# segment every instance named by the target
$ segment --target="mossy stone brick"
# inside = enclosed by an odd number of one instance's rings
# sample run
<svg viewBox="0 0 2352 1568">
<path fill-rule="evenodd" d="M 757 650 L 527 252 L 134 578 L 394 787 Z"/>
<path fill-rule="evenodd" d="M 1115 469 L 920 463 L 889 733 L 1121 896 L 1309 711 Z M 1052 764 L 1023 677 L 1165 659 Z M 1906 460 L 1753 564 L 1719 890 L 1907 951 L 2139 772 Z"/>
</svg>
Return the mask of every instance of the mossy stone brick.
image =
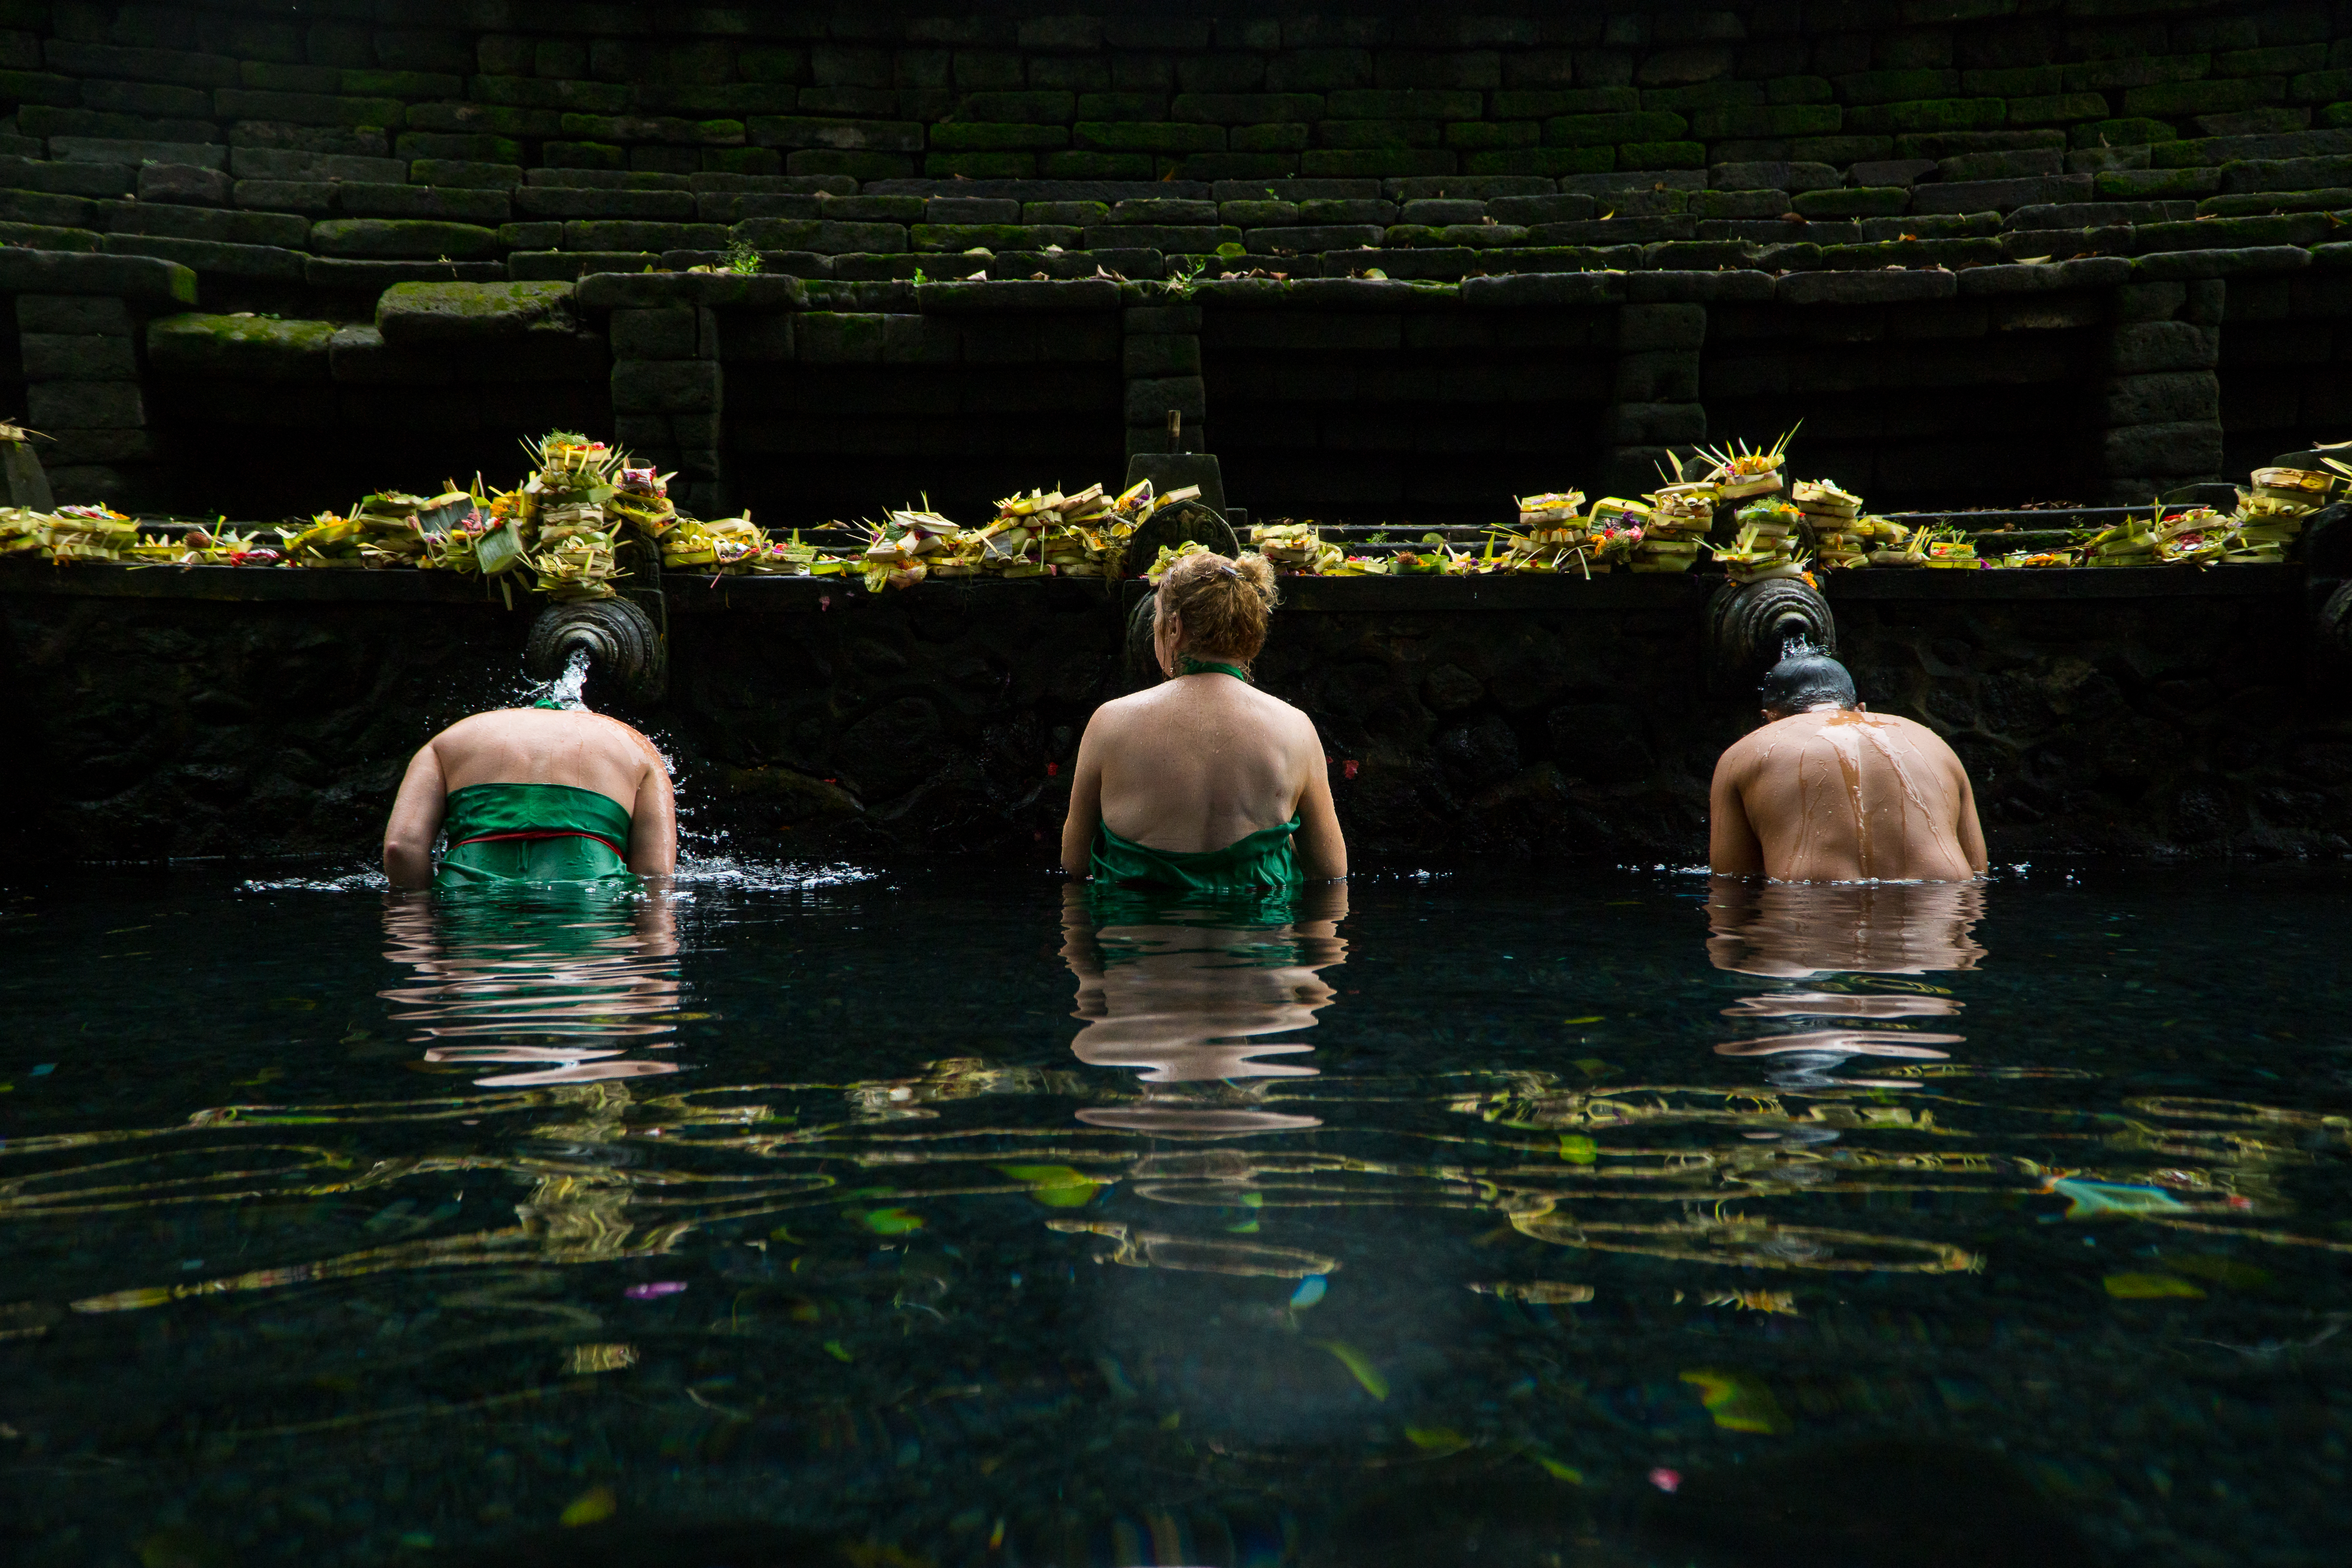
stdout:
<svg viewBox="0 0 2352 1568">
<path fill-rule="evenodd" d="M 584 219 L 566 221 L 562 248 L 569 251 L 603 251 L 696 249 L 719 250 L 729 246 L 730 230 L 722 225 L 679 224 L 624 220 Z"/>
<path fill-rule="evenodd" d="M 2305 74 L 2294 78 L 2289 84 L 2289 101 L 2300 104 L 2330 104 L 2352 99 L 2352 68 L 2340 68 Z"/>
<path fill-rule="evenodd" d="M 137 142 L 203 144 L 219 138 L 219 129 L 209 120 L 154 119 L 26 103 L 16 110 L 17 130 L 25 139 L 83 138 Z"/>
<path fill-rule="evenodd" d="M 2273 77 L 2235 79 L 2168 82 L 2131 89 L 2124 92 L 2122 107 L 2126 116 L 2159 116 L 2218 113 L 2283 102 L 2286 96 L 2287 82 Z"/>
<path fill-rule="evenodd" d="M 2094 175 L 2095 191 L 2102 199 L 2129 201 L 2201 197 L 2218 193 L 2223 177 L 2218 168 L 2193 168 L 2103 172 Z"/>
<path fill-rule="evenodd" d="M 1462 155 L 1462 173 L 1475 176 L 1556 176 L 1608 172 L 1616 167 L 1616 148 L 1612 145 L 1553 147 L 1504 152 L 1475 152 Z"/>
<path fill-rule="evenodd" d="M 1584 147 L 1628 141 L 1681 140 L 1689 132 L 1689 121 L 1680 115 L 1664 111 L 1562 116 L 1544 121 L 1544 142 L 1553 148 Z"/>
<path fill-rule="evenodd" d="M 1759 106 L 1768 102 L 1768 90 L 1761 81 L 1719 81 L 1685 87 L 1641 89 L 1641 108 L 1687 113 L 1702 109 Z"/>
<path fill-rule="evenodd" d="M 482 226 L 427 220 L 367 219 L 330 219 L 310 226 L 310 244 L 320 255 L 352 257 L 430 259 L 445 256 L 454 260 L 484 258 L 498 255 L 499 247 L 496 231 Z"/>
<path fill-rule="evenodd" d="M 394 140 L 392 150 L 399 161 L 409 162 L 430 159 L 520 163 L 524 153 L 520 143 L 509 138 L 489 135 L 404 131 Z M 558 143 L 545 144 L 545 162 L 555 165 Z"/>
<path fill-rule="evenodd" d="M 307 219 L 289 214 L 220 210 L 160 204 L 132 203 L 117 208 L 110 227 L 117 234 L 154 235 L 213 241 L 228 244 L 299 248 L 307 242 L 312 226 Z"/>
<path fill-rule="evenodd" d="M 2069 91 L 2063 68 L 2055 64 L 2035 66 L 1969 69 L 1962 72 L 1958 91 L 1965 96 L 1990 96 L 2009 98 L 2059 95 Z"/>
<path fill-rule="evenodd" d="M 959 119 L 979 121 L 1066 125 L 1076 119 L 1076 96 L 1072 92 L 1053 90 L 974 92 L 967 96 L 961 107 Z"/>
<path fill-rule="evenodd" d="M 280 382 L 331 381 L 328 345 L 336 329 L 332 322 L 308 320 L 274 320 L 259 317 L 189 313 L 158 319 L 150 323 L 146 336 L 149 360 L 161 373 Z"/>
<path fill-rule="evenodd" d="M 500 245 L 510 251 L 556 250 L 561 248 L 563 225 L 559 221 L 539 221 L 535 222 L 511 222 L 499 225 L 497 232 Z"/>
<path fill-rule="evenodd" d="M 1271 123 L 1232 127 L 1226 131 L 1227 150 L 1234 153 L 1287 153 L 1303 151 L 1311 140 L 1311 127 L 1303 123 Z"/>
<path fill-rule="evenodd" d="M 1929 68 L 1867 71 L 1841 76 L 1833 79 L 1840 96 L 1850 105 L 1872 105 L 1954 96 L 1961 90 L 1961 74 L 1956 70 Z"/>
<path fill-rule="evenodd" d="M 1425 148 L 1442 145 L 1444 127 L 1440 121 L 1324 120 L 1314 126 L 1316 145 L 1328 148 Z"/>
<path fill-rule="evenodd" d="M 2006 122 L 2007 101 L 1997 98 L 1949 98 L 1896 102 L 1852 110 L 1846 117 L 1846 128 L 1860 132 L 1927 132 L 1990 130 Z"/>
<path fill-rule="evenodd" d="M 1121 355 L 1122 375 L 1129 380 L 1177 377 L 1197 377 L 1202 372 L 1201 347 L 1197 335 L 1129 335 L 1123 342 Z"/>
<path fill-rule="evenodd" d="M 2240 78 L 2262 76 L 2287 76 L 2321 69 L 2328 64 L 2328 47 L 2325 42 L 2229 51 L 2215 55 L 2212 65 L 2213 75 L 2218 78 Z"/>
<path fill-rule="evenodd" d="M 577 119 L 553 110 L 470 103 L 457 104 L 427 103 L 412 105 L 407 113 L 407 127 L 415 131 L 453 133 L 484 133 L 512 137 L 544 137 L 584 132 L 566 128 L 566 120 Z"/>
<path fill-rule="evenodd" d="M 953 121 L 929 127 L 929 144 L 935 150 L 952 152 L 992 152 L 1057 150 L 1068 146 L 1071 133 L 1066 126 L 1016 122 L 997 123 Z"/>
<path fill-rule="evenodd" d="M 924 160 L 924 173 L 931 178 L 996 179 L 1025 179 L 1036 177 L 1036 154 L 1029 152 L 932 152 Z"/>
<path fill-rule="evenodd" d="M 1132 120 L 1081 122 L 1075 127 L 1075 144 L 1084 151 L 1174 153 L 1224 150 L 1227 131 L 1222 126 L 1188 122 Z"/>
<path fill-rule="evenodd" d="M 1139 92 L 1101 92 L 1078 95 L 1076 115 L 1080 127 L 1091 121 L 1154 121 L 1166 120 L 1169 99 L 1165 95 Z"/>
<path fill-rule="evenodd" d="M 615 413 L 716 413 L 723 409 L 723 371 L 719 362 L 705 361 L 614 361 L 610 379 L 612 405 Z M 801 326 L 804 355 L 808 318 L 803 319 Z"/>
<path fill-rule="evenodd" d="M 346 97 L 326 93 L 263 91 L 224 88 L 214 89 L 215 112 L 222 119 L 270 120 L 309 125 L 372 126 L 394 131 L 404 124 L 404 107 L 397 99 Z"/>
<path fill-rule="evenodd" d="M 58 334 L 26 332 L 21 335 L 22 366 L 26 380 L 136 380 L 140 374 L 133 341 L 128 335 L 100 334 Z"/>
<path fill-rule="evenodd" d="M 1170 113 L 1174 120 L 1229 125 L 1316 121 L 1325 116 L 1325 99 L 1321 95 L 1297 93 L 1260 93 L 1256 94 L 1179 94 L 1171 102 Z"/>
<path fill-rule="evenodd" d="M 2077 148 L 2144 146 L 2179 140 L 2179 132 L 2166 121 L 2145 118 L 2104 120 L 2095 123 L 2075 125 L 2070 132 L 2070 143 Z"/>
<path fill-rule="evenodd" d="M 1693 170 L 1706 167 L 1707 148 L 1698 141 L 1668 141 L 1622 143 L 1618 150 L 1619 167 L 1631 170 Z"/>
<path fill-rule="evenodd" d="M 758 218 L 747 220 L 733 226 L 732 237 L 762 251 L 803 251 L 826 255 L 858 253 L 899 254 L 908 249 L 906 227 L 896 224 L 859 223 L 821 219 Z"/>
<path fill-rule="evenodd" d="M 1298 204 L 1301 223 L 1307 225 L 1386 225 L 1398 220 L 1397 204 L 1382 199 L 1360 197 L 1347 198 L 1326 198 L 1303 199 Z"/>
<path fill-rule="evenodd" d="M 1543 127 L 1537 120 L 1451 122 L 1444 126 L 1444 145 L 1461 151 L 1485 151 L 1516 149 L 1540 145 Z"/>
<path fill-rule="evenodd" d="M 920 122 L 828 119 L 803 116 L 752 117 L 745 126 L 751 140 L 764 146 L 853 152 L 915 152 L 924 149 L 926 129 Z"/>
<path fill-rule="evenodd" d="M 244 88 L 297 93 L 334 95 L 340 93 L 341 70 L 314 65 L 247 60 L 240 62 L 238 84 Z"/>
<path fill-rule="evenodd" d="M 2126 56 L 2089 61 L 2065 67 L 2065 90 L 2114 91 L 2160 83 L 2192 81 L 2210 75 L 2211 57 L 2203 53 L 2168 55 L 2151 51 L 2136 51 Z"/>
<path fill-rule="evenodd" d="M 2111 112 L 2107 99 L 2102 95 L 2094 93 L 2010 98 L 2006 124 L 2029 127 L 2105 120 Z"/>
<path fill-rule="evenodd" d="M 1315 178 L 1386 178 L 1456 173 L 1459 155 L 1442 149 L 1352 150 L 1314 150 L 1300 154 L 1300 172 Z"/>
<path fill-rule="evenodd" d="M 552 168 L 602 171 L 621 171 L 627 167 L 627 150 L 614 144 L 572 141 L 549 141 L 542 146 L 542 159 L 546 166 Z"/>
<path fill-rule="evenodd" d="M 1895 155 L 1895 144 L 1890 137 L 1846 136 L 1796 138 L 1788 142 L 1785 160 L 1800 163 L 1809 162 L 1829 164 L 1842 167 L 1861 162 L 1889 159 Z"/>
<path fill-rule="evenodd" d="M 1078 247 L 1083 233 L 1077 226 L 1006 224 L 919 224 L 910 226 L 909 236 L 914 251 L 927 253 L 959 253 L 975 248 L 991 250 L 1042 250 L 1054 246 L 1067 251 Z"/>
<path fill-rule="evenodd" d="M 240 84 L 239 62 L 228 56 L 176 48 L 125 47 L 109 44 L 77 41 L 52 35 L 42 47 L 49 71 L 78 78 L 110 78 L 166 83 L 200 88 L 234 87 Z M 22 68 L 35 68 L 28 60 Z"/>
<path fill-rule="evenodd" d="M 1791 209 L 1809 218 L 1849 218 L 1893 215 L 1904 213 L 1909 205 L 1911 192 L 1904 188 L 1859 188 L 1804 192 L 1790 198 Z"/>
<path fill-rule="evenodd" d="M 1265 85 L 1277 91 L 1325 91 L 1371 87 L 1375 77 L 1372 56 L 1367 48 L 1304 48 L 1283 50 L 1268 61 Z"/>
<path fill-rule="evenodd" d="M 1192 225 L 1216 223 L 1218 213 L 1217 204 L 1213 201 L 1171 197 L 1122 199 L 1111 208 L 1110 225 Z"/>
<path fill-rule="evenodd" d="M 700 357 L 700 312 L 692 306 L 615 309 L 610 316 L 608 333 L 612 354 L 614 360 L 689 360 Z"/>
<path fill-rule="evenodd" d="M 213 111 L 211 93 L 199 89 L 147 83 L 91 81 L 77 84 L 69 78 L 45 77 L 32 72 L 0 72 L 0 93 L 17 102 L 69 106 L 78 102 L 88 109 L 116 113 L 163 117 L 209 118 Z"/>
<path fill-rule="evenodd" d="M 570 327 L 570 286 L 548 282 L 470 283 L 410 282 L 393 285 L 377 298 L 375 326 L 388 344 L 413 347 L 516 340 L 533 329 Z"/>
<path fill-rule="evenodd" d="M 508 191 L 446 188 L 405 183 L 343 183 L 337 191 L 336 208 L 341 215 L 393 217 L 436 218 L 495 226 L 508 222 L 511 215 Z"/>
<path fill-rule="evenodd" d="M 1057 180 L 1149 180 L 1158 177 L 1154 154 L 1083 151 L 1047 152 L 1038 162 L 1042 177 Z"/>
<path fill-rule="evenodd" d="M 1492 116 L 1500 120 L 1534 119 L 1591 114 L 1637 112 L 1643 108 L 1641 92 L 1629 87 L 1573 89 L 1506 90 L 1490 94 Z"/>
<path fill-rule="evenodd" d="M 334 89 L 343 96 L 394 98 L 404 99 L 457 99 L 465 96 L 466 87 L 463 77 L 430 72 L 371 69 L 343 69 Z"/>
<path fill-rule="evenodd" d="M 1846 126 L 1850 113 L 1835 104 L 1790 104 L 1713 109 L 1696 111 L 1691 116 L 1690 135 L 1707 140 L 1736 137 L 1773 138 L 1834 133 Z"/>
<path fill-rule="evenodd" d="M 1024 202 L 1020 208 L 1021 222 L 1029 225 L 1069 225 L 1086 226 L 1108 223 L 1109 204 L 1095 201 Z"/>
<path fill-rule="evenodd" d="M 680 191 L 532 184 L 513 192 L 514 209 L 524 217 L 558 218 L 628 218 L 677 222 L 688 221 L 697 215 L 697 199 L 691 192 Z"/>
<path fill-rule="evenodd" d="M 1691 193 L 1686 209 L 1693 215 L 1704 219 L 1732 219 L 1762 220 L 1778 219 L 1791 209 L 1790 193 L 1778 189 L 1714 190 Z"/>
<path fill-rule="evenodd" d="M 26 389 L 27 423 L 49 432 L 139 428 L 147 423 L 142 390 L 139 382 L 58 381 L 31 382 Z M 52 480 L 59 480 L 59 475 L 52 472 Z"/>
<path fill-rule="evenodd" d="M 124 299 L 104 296 L 18 294 L 16 303 L 16 318 L 21 332 L 27 334 L 125 337 L 133 335 L 138 328 Z"/>
<path fill-rule="evenodd" d="M 1217 225 L 1116 224 L 1084 230 L 1084 248 L 1094 251 L 1108 248 L 1143 248 L 1184 254 L 1213 254 L 1221 245 L 1244 243 L 1244 231 L 1235 226 Z"/>
<path fill-rule="evenodd" d="M 1328 93 L 1324 101 L 1324 114 L 1329 118 L 1341 120 L 1476 120 L 1485 110 L 1481 95 L 1474 91 L 1450 91 L 1429 89 L 1350 89 Z"/>
<path fill-rule="evenodd" d="M 822 195 L 819 216 L 840 222 L 859 223 L 908 224 L 923 221 L 928 216 L 929 204 L 923 196 L 909 194 L 840 195 Z"/>
</svg>

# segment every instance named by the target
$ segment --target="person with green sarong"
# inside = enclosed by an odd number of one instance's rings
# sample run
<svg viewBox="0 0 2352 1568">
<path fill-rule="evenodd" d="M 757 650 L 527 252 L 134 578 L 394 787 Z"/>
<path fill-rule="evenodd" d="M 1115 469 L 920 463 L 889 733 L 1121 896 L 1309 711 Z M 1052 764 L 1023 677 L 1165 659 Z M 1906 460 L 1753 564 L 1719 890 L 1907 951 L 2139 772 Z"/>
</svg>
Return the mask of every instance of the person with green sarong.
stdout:
<svg viewBox="0 0 2352 1568">
<path fill-rule="evenodd" d="M 1157 591 L 1153 637 L 1164 683 L 1098 707 L 1081 739 L 1062 841 L 1062 862 L 1069 874 L 1122 887 L 1167 889 L 1214 897 L 1283 892 L 1301 883 L 1346 876 L 1347 851 L 1331 798 L 1323 747 L 1307 716 L 1253 685 L 1249 668 L 1263 646 L 1276 592 L 1272 567 L 1255 553 L 1232 559 L 1204 550 L 1181 557 L 1164 573 Z"/>
<path fill-rule="evenodd" d="M 646 737 L 624 723 L 592 712 L 543 703 L 538 706 L 476 714 L 447 727 L 419 750 L 406 770 L 387 823 L 383 848 L 383 869 L 395 888 L 607 883 L 672 873 L 676 861 L 675 805 L 667 767 Z M 436 871 L 431 852 L 435 839 L 446 833 L 447 846 Z"/>
</svg>

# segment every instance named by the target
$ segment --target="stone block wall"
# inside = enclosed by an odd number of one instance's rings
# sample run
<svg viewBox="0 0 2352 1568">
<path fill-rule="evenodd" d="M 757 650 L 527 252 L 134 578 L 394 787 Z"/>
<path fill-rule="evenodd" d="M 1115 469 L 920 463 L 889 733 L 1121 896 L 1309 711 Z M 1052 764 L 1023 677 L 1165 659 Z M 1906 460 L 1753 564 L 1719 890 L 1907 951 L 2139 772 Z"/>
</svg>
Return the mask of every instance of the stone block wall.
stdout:
<svg viewBox="0 0 2352 1568">
<path fill-rule="evenodd" d="M 1480 283 L 1510 277 L 1735 272 L 1819 280 L 1708 312 L 1708 341 L 1612 352 L 1573 398 L 1480 362 L 1497 396 L 1428 392 L 1412 353 L 1316 348 L 1329 376 L 1312 398 L 1218 362 L 1215 334 L 1121 330 L 1111 444 L 1151 450 L 1173 412 L 1245 469 L 1329 472 L 1402 505 L 1452 492 L 1444 450 L 1560 430 L 1559 454 L 1622 476 L 1702 434 L 1769 434 L 1806 412 L 1819 438 L 1874 455 L 1909 497 L 1958 502 L 1990 454 L 2046 433 L 2022 473 L 2195 478 L 2344 434 L 2333 371 L 2341 292 L 2321 271 L 2352 204 L 2352 13 L 2332 0 L 2254 6 L 2177 0 L 1718 0 L 1714 5 L 1498 1 L 1440 16 L 1379 0 L 1314 13 L 1266 2 L 864 6 L 811 0 L 693 8 L 437 0 L 325 0 L 296 16 L 258 0 L 173 5 L 0 0 L 0 246 L 183 267 L 203 311 L 370 328 L 384 289 L 407 281 L 557 281 L 738 259 L 815 284 L 1264 276 Z M 173 401 L 134 349 L 143 395 L 133 408 L 123 375 L 8 356 L 58 429 L 64 495 L 137 500 L 151 479 L 192 483 L 218 434 L 250 427 L 357 427 L 403 458 L 488 462 L 520 430 L 562 420 L 628 435 L 715 501 L 776 455 L 866 454 L 891 413 L 857 391 L 835 417 L 777 391 L 727 403 L 723 365 L 782 362 L 698 338 L 690 359 L 626 356 L 581 380 L 549 359 L 529 376 L 453 371 L 432 397 L 333 376 L 222 400 Z M 1874 350 L 1818 338 L 1850 275 L 1916 277 L 1919 302 L 1973 269 L 2089 257 L 2126 258 L 2147 282 L 2237 279 L 2229 323 L 2151 316 L 2148 327 L 2237 328 L 2193 364 L 2089 363 L 2113 347 L 1958 305 Z M 1347 455 L 1386 419 L 1410 423 L 1415 481 L 1374 481 Z M 1059 420 L 1105 384 L 1085 355 L 1019 381 Z M 1809 368 L 1792 413 L 1734 367 L 1781 354 Z M 1937 455 L 1922 446 L 1947 393 L 1998 405 L 1949 411 L 1975 444 Z M 817 329 L 817 359 L 857 381 L 856 342 Z M 1340 382 L 1405 384 L 1408 396 L 1339 402 Z M 874 458 L 921 456 L 954 444 L 936 428 Z M 229 465 L 202 496 L 242 511 Z"/>
</svg>

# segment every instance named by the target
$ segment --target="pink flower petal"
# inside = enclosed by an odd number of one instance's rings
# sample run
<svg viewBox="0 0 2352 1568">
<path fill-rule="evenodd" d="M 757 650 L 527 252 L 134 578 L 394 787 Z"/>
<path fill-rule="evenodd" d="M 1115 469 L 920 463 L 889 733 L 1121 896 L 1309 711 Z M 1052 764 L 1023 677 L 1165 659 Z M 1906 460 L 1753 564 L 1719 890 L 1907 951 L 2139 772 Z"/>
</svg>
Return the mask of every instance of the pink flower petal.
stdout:
<svg viewBox="0 0 2352 1568">
<path fill-rule="evenodd" d="M 683 1292 L 688 1288 L 686 1282 L 675 1281 L 661 1281 L 633 1285 L 624 1291 L 625 1297 L 631 1300 L 650 1300 Z"/>
</svg>

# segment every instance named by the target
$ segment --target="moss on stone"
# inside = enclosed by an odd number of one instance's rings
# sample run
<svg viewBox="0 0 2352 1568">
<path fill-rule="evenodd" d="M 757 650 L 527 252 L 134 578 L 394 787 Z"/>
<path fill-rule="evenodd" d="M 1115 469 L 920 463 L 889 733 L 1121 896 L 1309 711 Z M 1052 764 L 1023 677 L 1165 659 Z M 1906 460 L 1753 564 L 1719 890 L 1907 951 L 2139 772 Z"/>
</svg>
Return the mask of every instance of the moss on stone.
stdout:
<svg viewBox="0 0 2352 1568">
<path fill-rule="evenodd" d="M 329 344 L 336 329 L 334 323 L 317 320 L 280 320 L 264 317 L 189 313 L 158 319 L 150 324 L 147 334 L 150 361 L 164 374 L 215 376 L 261 382 L 331 381 Z"/>
</svg>

